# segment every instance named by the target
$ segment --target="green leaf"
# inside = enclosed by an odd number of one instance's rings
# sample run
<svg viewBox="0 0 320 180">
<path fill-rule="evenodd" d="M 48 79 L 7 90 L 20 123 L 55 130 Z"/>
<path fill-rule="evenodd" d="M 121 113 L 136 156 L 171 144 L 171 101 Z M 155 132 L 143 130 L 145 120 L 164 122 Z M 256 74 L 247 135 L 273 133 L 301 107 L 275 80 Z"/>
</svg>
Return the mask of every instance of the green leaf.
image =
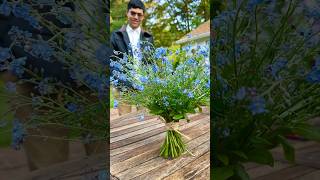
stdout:
<svg viewBox="0 0 320 180">
<path fill-rule="evenodd" d="M 233 176 L 234 174 L 234 172 L 233 167 L 229 166 L 225 166 L 227 167 L 215 168 L 213 168 L 211 172 L 211 179 L 218 180 L 225 180 Z"/>
<path fill-rule="evenodd" d="M 249 141 L 250 137 L 252 137 L 251 134 L 254 130 L 255 128 L 255 124 L 253 123 L 249 123 L 243 128 L 242 128 L 240 132 L 239 139 L 241 139 L 241 141 L 245 141 L 245 142 Z"/>
<path fill-rule="evenodd" d="M 274 134 L 283 134 L 281 135 L 286 134 L 291 134 L 292 133 L 292 129 L 287 127 L 281 127 L 277 128 L 274 132 Z"/>
<path fill-rule="evenodd" d="M 165 111 L 157 109 L 155 110 L 151 110 L 150 113 L 152 114 L 159 115 L 163 113 Z"/>
<path fill-rule="evenodd" d="M 229 159 L 227 155 L 222 154 L 218 154 L 217 157 L 224 165 L 229 165 Z"/>
<path fill-rule="evenodd" d="M 312 126 L 308 124 L 300 124 L 296 126 L 292 129 L 293 132 L 306 138 L 311 140 L 320 141 L 320 129 Z"/>
<path fill-rule="evenodd" d="M 188 111 L 188 113 L 192 113 L 192 114 L 196 113 L 196 109 L 195 111 L 194 107 L 190 107 Z"/>
<path fill-rule="evenodd" d="M 239 157 L 244 159 L 247 160 L 248 158 L 244 152 L 238 151 L 232 151 L 230 152 L 238 156 Z"/>
<path fill-rule="evenodd" d="M 254 137 L 253 137 L 250 139 L 252 143 L 256 144 L 254 145 L 268 146 L 272 146 L 273 144 L 271 142 L 264 138 L 260 137 L 256 137 L 258 136 Z"/>
<path fill-rule="evenodd" d="M 243 180 L 250 180 L 250 178 L 249 174 L 248 174 L 243 166 L 239 164 L 239 166 L 238 164 L 235 168 L 236 175 L 242 179 Z"/>
<path fill-rule="evenodd" d="M 278 137 L 279 141 L 281 144 L 282 145 L 285 157 L 288 161 L 293 162 L 295 161 L 295 150 L 293 146 L 282 136 L 279 135 Z"/>
<path fill-rule="evenodd" d="M 184 118 L 184 115 L 180 114 L 176 115 L 173 117 L 174 120 L 178 120 Z"/>
<path fill-rule="evenodd" d="M 260 164 L 264 164 L 272 166 L 274 165 L 274 160 L 272 154 L 267 149 L 263 149 L 262 148 L 258 149 L 255 149 L 248 152 L 247 154 L 249 161 L 255 162 Z"/>
</svg>

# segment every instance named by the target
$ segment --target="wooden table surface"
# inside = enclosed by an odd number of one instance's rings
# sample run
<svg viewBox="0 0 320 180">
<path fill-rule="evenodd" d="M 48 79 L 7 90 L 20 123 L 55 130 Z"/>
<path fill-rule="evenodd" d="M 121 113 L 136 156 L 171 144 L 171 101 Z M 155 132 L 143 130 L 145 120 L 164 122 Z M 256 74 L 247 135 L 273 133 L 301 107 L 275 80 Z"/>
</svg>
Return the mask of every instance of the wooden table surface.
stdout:
<svg viewBox="0 0 320 180">
<path fill-rule="evenodd" d="M 188 123 L 184 121 L 180 121 L 180 128 L 181 132 L 190 137 L 190 140 L 184 139 L 187 144 L 188 148 L 195 156 L 195 158 L 189 154 L 185 154 L 178 158 L 171 160 L 164 159 L 158 155 L 165 136 L 165 128 L 164 123 L 155 116 L 145 115 L 145 119 L 143 121 L 139 120 L 139 113 L 133 111 L 133 113 L 119 117 L 115 115 L 111 115 L 110 154 L 111 175 L 113 175 L 114 179 L 126 180 L 133 179 L 144 179 L 148 180 L 167 179 L 177 180 L 182 179 L 200 179 L 202 180 L 209 179 L 210 169 L 210 117 L 208 112 L 191 115 L 190 116 L 191 121 Z"/>
<path fill-rule="evenodd" d="M 275 161 L 274 167 L 266 166 L 250 163 L 246 164 L 246 168 L 252 180 L 320 180 L 320 143 L 311 141 L 291 140 L 294 145 L 296 153 L 296 162 L 293 164 L 285 160 L 281 147 L 278 147 L 273 150 L 272 151 Z"/>
<path fill-rule="evenodd" d="M 111 173 L 115 179 L 146 179 L 150 180 L 157 179 L 170 179 L 174 180 L 185 179 L 199 179 L 204 180 L 209 179 L 210 157 L 209 115 L 208 113 L 192 115 L 190 123 L 181 123 L 182 132 L 190 137 L 191 141 L 186 141 L 190 150 L 196 157 L 186 154 L 179 158 L 174 160 L 165 160 L 159 156 L 159 150 L 165 134 L 164 124 L 156 118 L 151 116 L 146 116 L 144 121 L 139 121 L 136 113 L 121 117 L 117 116 L 114 112 L 111 116 Z M 26 159 L 23 149 L 19 151 L 12 150 L 11 148 L 0 148 L 0 179 L 30 179 L 27 177 L 32 177 L 32 179 L 57 179 L 80 180 L 90 172 L 94 173 L 104 167 L 106 158 L 100 155 L 89 157 L 85 157 L 82 143 L 70 143 L 71 156 L 69 161 L 46 169 L 40 170 L 30 173 L 27 168 Z M 320 180 L 320 143 L 310 141 L 292 140 L 296 149 L 296 163 L 292 164 L 286 161 L 283 157 L 282 149 L 279 147 L 273 150 L 273 154 L 276 162 L 274 167 L 265 166 L 252 163 L 245 164 L 252 180 Z"/>
</svg>

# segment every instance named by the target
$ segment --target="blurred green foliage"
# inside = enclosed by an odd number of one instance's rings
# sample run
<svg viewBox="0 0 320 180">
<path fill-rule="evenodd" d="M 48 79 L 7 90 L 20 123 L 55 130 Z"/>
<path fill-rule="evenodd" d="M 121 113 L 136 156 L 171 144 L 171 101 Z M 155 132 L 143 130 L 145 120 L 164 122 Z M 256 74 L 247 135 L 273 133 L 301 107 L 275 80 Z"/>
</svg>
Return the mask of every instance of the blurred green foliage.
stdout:
<svg viewBox="0 0 320 180">
<path fill-rule="evenodd" d="M 145 4 L 147 11 L 145 16 L 145 20 L 143 24 L 143 28 L 152 33 L 154 37 L 156 47 L 163 46 L 168 47 L 172 45 L 176 41 L 183 37 L 183 36 L 197 27 L 201 24 L 210 19 L 210 7 L 209 0 L 176 0 L 170 1 L 156 0 L 158 1 L 150 0 L 142 0 Z M 115 0 L 111 2 L 111 9 L 110 7 L 111 15 L 111 32 L 116 30 L 120 28 L 127 21 L 126 17 L 127 5 L 127 0 Z"/>
<path fill-rule="evenodd" d="M 1 96 L 0 97 L 0 112 L 1 118 L 6 118 L 5 120 L 6 124 L 2 124 L 1 121 L 2 123 L 4 119 L 0 119 L 0 147 L 6 147 L 10 145 L 11 143 L 11 134 L 12 124 L 10 123 L 14 115 L 10 114 L 5 115 L 7 116 L 3 116 L 1 115 L 5 114 L 9 107 L 8 106 L 7 100 L 5 97 Z M 4 86 L 2 81 L 0 81 L 0 90 L 1 94 L 5 94 L 1 92 L 5 91 L 4 90 Z"/>
</svg>

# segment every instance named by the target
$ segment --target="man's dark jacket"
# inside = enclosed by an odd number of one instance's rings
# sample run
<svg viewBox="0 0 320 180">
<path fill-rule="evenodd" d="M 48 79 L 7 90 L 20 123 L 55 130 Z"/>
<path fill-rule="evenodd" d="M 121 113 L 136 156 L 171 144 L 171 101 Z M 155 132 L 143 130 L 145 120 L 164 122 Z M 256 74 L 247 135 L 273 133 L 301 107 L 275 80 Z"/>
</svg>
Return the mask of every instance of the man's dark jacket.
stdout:
<svg viewBox="0 0 320 180">
<path fill-rule="evenodd" d="M 124 25 L 118 30 L 113 32 L 110 39 L 111 45 L 114 51 L 120 51 L 120 52 L 128 54 L 132 56 L 132 51 L 129 52 L 130 48 L 129 46 L 130 42 L 128 34 L 126 31 L 126 25 Z M 148 42 L 152 44 L 153 44 L 153 36 L 149 33 L 141 29 L 140 38 L 140 42 Z M 129 88 L 133 87 L 132 86 L 128 81 L 121 81 L 119 80 L 120 83 L 125 86 Z M 111 74 L 113 70 L 119 70 L 112 68 L 114 67 L 110 67 Z M 119 58 L 122 58 L 122 55 L 118 55 Z M 143 49 L 144 47 L 142 44 L 141 48 Z M 148 44 L 144 43 L 142 43 L 146 45 Z M 143 60 L 141 61 L 144 61 L 144 57 Z"/>
<path fill-rule="evenodd" d="M 119 30 L 113 32 L 110 39 L 113 50 L 122 52 L 128 54 L 129 50 L 129 44 L 130 42 L 128 34 L 126 31 L 126 25 L 122 26 Z M 153 44 L 153 36 L 149 33 L 141 29 L 140 37 L 140 41 L 144 42 L 145 41 L 149 42 Z"/>
</svg>

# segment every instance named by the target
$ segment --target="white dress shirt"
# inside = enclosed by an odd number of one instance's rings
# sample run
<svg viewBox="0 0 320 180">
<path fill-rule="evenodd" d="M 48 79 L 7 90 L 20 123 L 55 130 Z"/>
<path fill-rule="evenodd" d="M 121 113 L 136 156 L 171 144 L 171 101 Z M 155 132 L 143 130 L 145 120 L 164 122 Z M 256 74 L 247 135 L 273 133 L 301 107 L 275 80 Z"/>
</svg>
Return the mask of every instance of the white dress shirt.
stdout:
<svg viewBox="0 0 320 180">
<path fill-rule="evenodd" d="M 142 57 L 140 47 L 138 47 L 138 44 L 140 40 L 140 36 L 141 30 L 140 25 L 138 28 L 134 29 L 131 28 L 130 25 L 127 25 L 126 30 L 128 34 L 131 46 L 133 53 L 132 51 L 134 63 L 133 65 L 135 70 L 136 69 L 137 70 L 140 65 L 140 62 Z"/>
<path fill-rule="evenodd" d="M 138 41 L 139 43 L 141 30 L 140 25 L 138 28 L 134 29 L 131 28 L 130 25 L 127 25 L 126 30 L 128 34 L 130 42 L 132 46 L 137 47 Z"/>
</svg>

